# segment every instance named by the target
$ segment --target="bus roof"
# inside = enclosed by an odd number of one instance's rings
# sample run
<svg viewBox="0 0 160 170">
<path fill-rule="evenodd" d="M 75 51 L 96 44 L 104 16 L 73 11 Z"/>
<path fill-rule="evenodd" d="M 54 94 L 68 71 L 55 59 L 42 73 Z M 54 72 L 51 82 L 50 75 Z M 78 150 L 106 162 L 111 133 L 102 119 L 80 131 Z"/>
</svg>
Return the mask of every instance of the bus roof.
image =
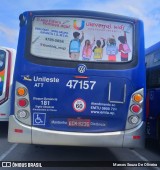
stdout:
<svg viewBox="0 0 160 170">
<path fill-rule="evenodd" d="M 153 45 L 145 50 L 145 55 L 147 55 L 152 52 L 160 48 L 160 42 L 157 42 L 157 43 Z"/>
<path fill-rule="evenodd" d="M 13 48 L 2 46 L 0 46 L 0 49 L 5 49 L 11 51 L 12 53 L 16 53 L 16 50 Z"/>
<path fill-rule="evenodd" d="M 65 15 L 63 16 L 68 15 L 75 15 L 83 17 L 83 16 L 87 16 L 96 17 L 98 14 L 98 17 L 112 17 L 113 19 L 117 18 L 121 20 L 122 19 L 123 19 L 134 22 L 141 21 L 139 18 L 132 17 L 116 14 L 104 12 L 95 11 L 87 10 L 32 10 L 34 11 L 30 10 L 32 11 L 25 11 L 21 14 L 28 13 L 29 13 L 31 16 L 33 12 L 34 15 L 42 14 L 40 15 Z"/>
<path fill-rule="evenodd" d="M 16 50 L 13 48 L 2 46 L 0 46 L 0 50 L 7 50 L 11 52 L 12 54 L 12 58 L 15 63 L 16 54 Z"/>
</svg>

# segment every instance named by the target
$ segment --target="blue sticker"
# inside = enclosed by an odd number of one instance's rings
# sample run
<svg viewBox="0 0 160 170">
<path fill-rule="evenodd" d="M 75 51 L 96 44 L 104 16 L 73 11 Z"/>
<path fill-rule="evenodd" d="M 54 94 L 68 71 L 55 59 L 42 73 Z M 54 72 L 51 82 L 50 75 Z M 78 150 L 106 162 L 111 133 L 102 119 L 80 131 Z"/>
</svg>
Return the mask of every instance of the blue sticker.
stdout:
<svg viewBox="0 0 160 170">
<path fill-rule="evenodd" d="M 46 113 L 33 113 L 33 125 L 45 125 L 46 117 Z"/>
</svg>

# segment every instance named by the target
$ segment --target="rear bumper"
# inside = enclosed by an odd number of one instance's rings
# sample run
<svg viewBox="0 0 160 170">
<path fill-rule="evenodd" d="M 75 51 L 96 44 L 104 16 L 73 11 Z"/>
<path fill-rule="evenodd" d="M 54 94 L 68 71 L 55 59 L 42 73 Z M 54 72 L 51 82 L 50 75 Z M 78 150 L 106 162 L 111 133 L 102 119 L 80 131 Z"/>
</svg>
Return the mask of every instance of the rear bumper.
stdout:
<svg viewBox="0 0 160 170">
<path fill-rule="evenodd" d="M 145 133 L 144 135 L 145 129 L 145 123 L 143 122 L 140 124 L 135 128 L 131 130 L 114 132 L 98 133 L 83 133 L 56 131 L 49 130 L 32 127 L 23 124 L 18 121 L 15 117 L 15 116 L 11 115 L 9 118 L 9 123 L 8 140 L 9 142 L 18 143 L 40 144 L 47 145 L 59 145 L 80 146 L 86 146 L 107 147 L 129 147 L 133 148 L 138 147 L 144 147 Z M 15 132 L 15 129 L 21 129 L 23 133 L 19 133 Z M 133 136 L 140 136 L 140 139 L 133 139 Z"/>
</svg>

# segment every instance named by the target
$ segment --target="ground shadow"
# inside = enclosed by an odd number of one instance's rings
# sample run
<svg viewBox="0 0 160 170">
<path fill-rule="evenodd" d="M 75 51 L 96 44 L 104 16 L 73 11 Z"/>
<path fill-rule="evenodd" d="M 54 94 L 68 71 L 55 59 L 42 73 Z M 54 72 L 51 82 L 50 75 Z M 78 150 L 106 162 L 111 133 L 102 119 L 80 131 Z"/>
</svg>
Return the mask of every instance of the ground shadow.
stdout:
<svg viewBox="0 0 160 170">
<path fill-rule="evenodd" d="M 11 155 L 6 158 L 6 161 L 52 161 L 56 163 L 56 162 L 60 161 L 61 166 L 57 168 L 58 167 L 54 167 L 51 169 L 64 169 L 66 170 L 73 169 L 79 170 L 79 169 L 83 170 L 88 169 L 86 170 L 91 170 L 115 169 L 117 167 L 107 167 L 107 162 L 113 161 L 116 162 L 119 160 L 116 157 L 109 149 L 105 148 L 85 147 L 78 147 L 58 146 L 51 146 L 33 145 L 29 145 L 19 144 L 17 149 L 13 151 Z M 63 163 L 65 163 L 68 162 L 73 163 L 74 167 L 64 167 Z M 106 162 L 106 166 L 100 167 L 98 162 L 96 166 L 95 162 L 98 161 L 103 163 L 104 165 Z M 82 165 L 81 164 L 87 165 L 87 163 L 89 163 L 89 167 L 81 167 Z M 123 166 L 118 168 L 120 170 L 124 170 Z M 75 162 L 79 164 L 75 166 Z M 15 156 L 13 158 L 12 154 L 13 155 Z M 49 168 L 44 168 L 47 169 Z"/>
<path fill-rule="evenodd" d="M 0 138 L 4 138 L 7 137 L 8 133 L 8 122 L 0 122 Z"/>
</svg>

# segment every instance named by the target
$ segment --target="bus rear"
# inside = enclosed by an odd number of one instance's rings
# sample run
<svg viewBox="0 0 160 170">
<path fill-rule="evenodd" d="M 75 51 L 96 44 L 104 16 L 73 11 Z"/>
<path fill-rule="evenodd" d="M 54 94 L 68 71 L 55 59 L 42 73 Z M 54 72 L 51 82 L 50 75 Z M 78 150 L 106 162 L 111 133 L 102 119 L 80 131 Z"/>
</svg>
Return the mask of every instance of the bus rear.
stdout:
<svg viewBox="0 0 160 170">
<path fill-rule="evenodd" d="M 13 72 L 15 60 L 15 50 L 10 48 L 4 47 L 0 47 L 0 121 L 8 121 L 10 112 L 10 110 L 11 94 L 12 82 L 13 76 Z"/>
<path fill-rule="evenodd" d="M 144 117 L 145 84 L 144 42 L 143 31 L 143 26 L 142 22 L 136 19 L 116 15 L 87 11 L 32 11 L 20 14 L 20 29 L 14 78 L 12 113 L 9 119 L 9 133 L 8 138 L 9 142 L 55 145 L 90 146 L 113 147 L 144 147 L 145 115 Z"/>
</svg>

